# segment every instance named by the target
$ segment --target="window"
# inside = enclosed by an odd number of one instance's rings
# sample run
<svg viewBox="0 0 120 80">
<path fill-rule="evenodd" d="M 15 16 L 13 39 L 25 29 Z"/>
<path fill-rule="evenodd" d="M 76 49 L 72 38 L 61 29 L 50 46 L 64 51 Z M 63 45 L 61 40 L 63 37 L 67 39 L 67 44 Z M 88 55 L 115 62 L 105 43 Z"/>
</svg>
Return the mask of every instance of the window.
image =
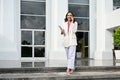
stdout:
<svg viewBox="0 0 120 80">
<path fill-rule="evenodd" d="M 113 0 L 113 10 L 120 8 L 120 0 Z"/>
<path fill-rule="evenodd" d="M 21 57 L 27 57 L 31 58 L 40 57 L 45 57 L 45 41 L 46 25 L 46 1 L 44 0 L 21 0 Z"/>
</svg>

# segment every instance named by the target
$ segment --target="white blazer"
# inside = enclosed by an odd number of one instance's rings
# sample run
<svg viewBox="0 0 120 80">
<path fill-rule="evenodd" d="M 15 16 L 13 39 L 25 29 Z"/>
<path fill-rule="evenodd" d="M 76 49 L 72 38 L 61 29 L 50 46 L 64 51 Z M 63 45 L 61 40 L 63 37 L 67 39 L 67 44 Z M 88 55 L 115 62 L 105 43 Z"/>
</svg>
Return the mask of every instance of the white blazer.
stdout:
<svg viewBox="0 0 120 80">
<path fill-rule="evenodd" d="M 70 24 L 69 33 L 68 30 L 68 22 L 65 22 L 62 26 L 63 30 L 64 28 L 65 34 L 63 38 L 64 38 L 63 41 L 64 39 L 63 44 L 64 47 L 68 47 L 73 45 L 77 45 L 77 41 L 76 34 L 75 34 L 77 30 L 77 22 L 72 23 Z"/>
</svg>

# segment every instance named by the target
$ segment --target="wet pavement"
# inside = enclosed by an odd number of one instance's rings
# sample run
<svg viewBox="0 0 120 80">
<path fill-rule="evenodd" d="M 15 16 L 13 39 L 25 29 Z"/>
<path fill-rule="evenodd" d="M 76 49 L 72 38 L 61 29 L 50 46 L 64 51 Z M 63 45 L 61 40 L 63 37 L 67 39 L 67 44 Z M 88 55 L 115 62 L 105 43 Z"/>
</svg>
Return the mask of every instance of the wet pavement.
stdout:
<svg viewBox="0 0 120 80">
<path fill-rule="evenodd" d="M 43 60 L 31 61 L 9 60 L 10 61 L 6 60 L 0 61 L 0 80 L 120 80 L 120 61 L 106 60 L 102 60 L 84 59 L 77 59 L 75 63 L 76 67 L 75 71 L 71 74 L 70 75 L 66 75 L 66 66 L 67 62 L 64 60 L 46 60 L 48 61 Z"/>
<path fill-rule="evenodd" d="M 31 68 L 44 67 L 66 67 L 67 63 L 67 61 L 65 60 L 43 60 L 31 61 L 27 61 L 13 60 L 0 60 L 0 68 L 22 68 L 27 67 Z M 116 61 L 110 60 L 100 60 L 86 59 L 77 59 L 75 63 L 76 67 L 87 66 L 120 66 L 120 61 L 114 62 Z"/>
</svg>

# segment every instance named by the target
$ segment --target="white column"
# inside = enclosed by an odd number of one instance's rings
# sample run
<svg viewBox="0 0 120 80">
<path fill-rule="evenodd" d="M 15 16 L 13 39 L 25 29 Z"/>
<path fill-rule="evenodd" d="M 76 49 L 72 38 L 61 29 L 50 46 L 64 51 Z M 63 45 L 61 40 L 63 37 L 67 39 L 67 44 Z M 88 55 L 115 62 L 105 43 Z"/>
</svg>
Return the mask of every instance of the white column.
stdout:
<svg viewBox="0 0 120 80">
<path fill-rule="evenodd" d="M 106 11 L 106 20 L 105 33 L 105 49 L 103 54 L 105 54 L 104 58 L 113 60 L 113 51 L 112 53 L 113 45 L 113 40 L 112 33 L 113 31 L 109 28 L 108 27 L 108 26 L 111 27 L 109 26 L 107 21 L 109 21 L 107 18 L 109 14 L 113 12 L 113 0 L 105 0 L 105 5 L 106 9 L 105 7 Z M 113 21 L 110 23 L 115 23 Z M 110 15 L 110 17 L 111 17 L 111 16 Z M 115 21 L 116 21 L 116 20 L 115 19 Z"/>
<path fill-rule="evenodd" d="M 58 55 L 56 52 L 57 46 L 57 42 L 56 37 L 57 37 L 59 36 L 55 34 L 57 34 L 57 28 L 58 20 L 57 22 L 58 11 L 57 13 L 58 6 L 56 5 L 58 5 L 57 1 L 59 0 L 51 0 L 51 17 L 50 22 L 51 20 L 51 27 L 50 25 L 51 29 L 51 33 L 50 31 L 51 35 L 51 40 L 50 44 L 51 42 L 50 47 L 51 45 L 50 49 L 49 58 L 50 60 L 55 59 L 59 56 Z"/>
<path fill-rule="evenodd" d="M 102 55 L 103 51 L 105 48 L 105 0 L 96 0 L 96 4 L 97 2 L 96 7 L 96 16 L 97 14 L 96 19 L 97 20 L 96 27 L 96 51 L 94 57 L 96 59 L 102 59 Z"/>
<path fill-rule="evenodd" d="M 2 15 L 3 9 L 3 0 L 0 0 L 0 35 L 3 35 L 3 13 Z"/>
<path fill-rule="evenodd" d="M 56 42 L 55 41 L 57 40 L 55 40 L 57 36 L 56 37 L 57 24 L 58 24 L 57 17 L 57 7 L 58 3 L 57 5 L 57 0 L 51 0 L 51 50 L 52 50 L 56 49 L 55 45 L 56 47 Z"/>
<path fill-rule="evenodd" d="M 96 33 L 96 50 L 94 58 L 97 59 L 102 59 L 103 50 L 105 49 L 105 27 L 104 29 L 105 25 L 105 0 L 97 0 L 97 5 L 96 6 L 97 14 L 96 12 L 97 16 L 97 20 Z"/>
<path fill-rule="evenodd" d="M 58 26 L 58 25 L 62 25 L 63 22 L 65 17 L 66 11 L 67 13 L 68 5 L 67 7 L 68 3 L 67 0 L 51 0 L 51 17 L 50 22 L 51 20 L 51 27 L 50 25 L 51 29 L 51 45 L 50 43 L 51 47 L 49 55 L 49 59 L 58 59 L 65 60 L 66 58 L 66 56 L 64 48 L 62 45 L 62 36 L 60 34 L 60 30 Z"/>
<path fill-rule="evenodd" d="M 94 52 L 96 47 L 95 43 L 96 45 L 96 39 L 95 41 L 96 37 L 96 33 L 95 35 L 96 31 L 96 0 L 89 0 L 90 4 L 89 2 L 90 8 L 89 6 L 90 11 L 89 9 L 90 13 L 90 19 L 89 17 L 90 21 L 90 28 L 89 26 L 90 30 L 90 35 L 89 33 L 90 37 L 90 44 L 89 45 L 90 49 L 89 52 L 90 50 L 89 57 L 90 58 L 94 58 Z"/>
<path fill-rule="evenodd" d="M 106 8 L 107 10 L 106 5 L 106 0 L 96 0 L 97 2 L 96 1 L 97 5 L 96 7 L 97 13 L 96 12 L 97 16 L 97 20 L 96 33 L 96 51 L 94 55 L 94 59 L 112 59 L 112 53 L 111 52 L 112 50 L 109 52 L 107 49 L 105 45 L 106 43 L 106 39 L 105 41 L 106 37 L 110 34 L 106 35 L 106 14 L 107 16 L 106 12 Z"/>
</svg>

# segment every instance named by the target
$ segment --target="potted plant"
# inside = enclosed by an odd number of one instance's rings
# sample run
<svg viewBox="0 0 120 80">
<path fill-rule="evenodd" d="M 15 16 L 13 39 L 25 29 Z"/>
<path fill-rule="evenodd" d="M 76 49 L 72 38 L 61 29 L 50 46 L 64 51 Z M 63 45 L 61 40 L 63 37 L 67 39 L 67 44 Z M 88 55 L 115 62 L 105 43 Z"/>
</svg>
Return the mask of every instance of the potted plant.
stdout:
<svg viewBox="0 0 120 80">
<path fill-rule="evenodd" d="M 118 26 L 113 33 L 113 38 L 114 42 L 113 40 L 114 47 L 114 50 L 116 59 L 120 59 L 120 26 Z"/>
</svg>

